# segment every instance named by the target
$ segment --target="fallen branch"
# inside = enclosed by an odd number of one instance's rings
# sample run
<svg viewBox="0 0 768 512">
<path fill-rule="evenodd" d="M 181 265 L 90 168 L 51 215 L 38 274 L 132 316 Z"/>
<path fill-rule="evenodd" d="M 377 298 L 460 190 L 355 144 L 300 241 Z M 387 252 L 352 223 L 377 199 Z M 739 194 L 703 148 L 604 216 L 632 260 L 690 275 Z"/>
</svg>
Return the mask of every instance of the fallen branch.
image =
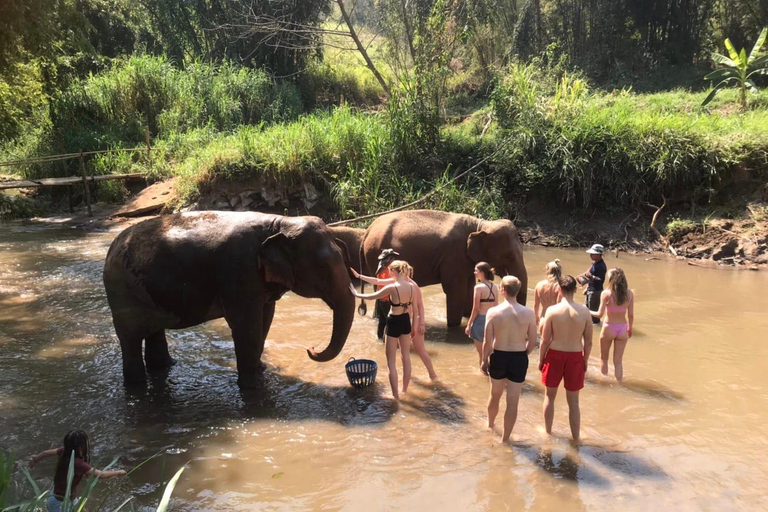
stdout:
<svg viewBox="0 0 768 512">
<path fill-rule="evenodd" d="M 652 218 L 650 226 L 650 230 L 654 232 L 663 242 L 666 249 L 668 249 L 675 257 L 679 256 L 677 252 L 671 244 L 668 238 L 661 234 L 661 232 L 656 228 L 655 224 L 658 218 L 660 213 L 666 205 L 666 199 L 667 198 L 663 197 L 663 202 L 661 206 L 657 207 L 648 203 L 649 206 L 656 208 L 656 210 Z"/>
</svg>

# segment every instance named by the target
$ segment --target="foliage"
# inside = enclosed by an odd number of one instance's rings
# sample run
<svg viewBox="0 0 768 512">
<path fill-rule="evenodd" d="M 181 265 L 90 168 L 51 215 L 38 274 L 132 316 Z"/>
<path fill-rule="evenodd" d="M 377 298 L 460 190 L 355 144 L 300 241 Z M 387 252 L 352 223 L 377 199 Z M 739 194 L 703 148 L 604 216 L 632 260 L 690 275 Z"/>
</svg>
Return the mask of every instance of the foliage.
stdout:
<svg viewBox="0 0 768 512">
<path fill-rule="evenodd" d="M 759 75 L 768 75 L 768 56 L 758 57 L 762 47 L 768 35 L 768 26 L 761 31 L 761 32 L 748 57 L 746 49 L 742 48 L 741 52 L 737 52 L 729 39 L 725 39 L 725 46 L 729 53 L 730 58 L 717 53 L 713 54 L 713 60 L 717 63 L 726 66 L 713 72 L 706 76 L 704 80 L 719 81 L 701 104 L 705 107 L 715 96 L 719 89 L 734 81 L 739 89 L 741 106 L 745 109 L 747 105 L 746 93 L 748 89 L 753 95 L 759 91 L 752 77 Z"/>
</svg>

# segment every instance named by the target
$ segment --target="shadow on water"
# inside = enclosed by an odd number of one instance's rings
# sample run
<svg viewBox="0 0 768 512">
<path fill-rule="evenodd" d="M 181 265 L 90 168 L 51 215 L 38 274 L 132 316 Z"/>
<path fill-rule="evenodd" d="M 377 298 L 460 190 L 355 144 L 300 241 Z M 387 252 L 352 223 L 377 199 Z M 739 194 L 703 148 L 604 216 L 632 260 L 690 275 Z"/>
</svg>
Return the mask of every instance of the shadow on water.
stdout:
<svg viewBox="0 0 768 512">
<path fill-rule="evenodd" d="M 582 461 L 579 447 L 569 445 L 562 458 L 556 460 L 551 446 L 539 446 L 532 444 L 524 444 L 516 443 L 513 447 L 517 452 L 522 454 L 538 467 L 554 478 L 583 483 L 597 487 L 606 488 L 610 487 L 609 480 L 598 474 Z"/>
<path fill-rule="evenodd" d="M 593 374 L 587 376 L 587 381 L 595 385 L 609 388 L 622 389 L 646 395 L 650 397 L 673 401 L 685 401 L 684 395 L 655 381 L 649 380 L 627 379 L 620 383 L 612 379 L 608 379 L 604 377 L 597 377 Z"/>
<path fill-rule="evenodd" d="M 402 399 L 402 403 L 410 407 L 422 417 L 439 423 L 448 424 L 467 423 L 467 418 L 463 411 L 465 400 L 451 389 L 439 382 L 429 384 L 418 381 L 413 381 L 410 388 L 418 388 L 420 393 L 409 392 L 407 396 Z M 423 392 L 430 393 L 423 396 Z"/>
</svg>

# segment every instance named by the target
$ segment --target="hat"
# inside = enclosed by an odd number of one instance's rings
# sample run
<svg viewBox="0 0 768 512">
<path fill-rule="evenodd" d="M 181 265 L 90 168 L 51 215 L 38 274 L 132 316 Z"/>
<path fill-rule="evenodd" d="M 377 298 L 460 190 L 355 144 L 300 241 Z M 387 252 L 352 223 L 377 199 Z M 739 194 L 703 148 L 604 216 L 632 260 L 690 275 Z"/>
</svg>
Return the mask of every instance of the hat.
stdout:
<svg viewBox="0 0 768 512">
<path fill-rule="evenodd" d="M 378 260 L 382 260 L 394 258 L 400 256 L 400 254 L 390 248 L 391 249 L 386 249 L 382 251 L 380 255 L 378 256 Z"/>
<path fill-rule="evenodd" d="M 591 248 L 586 251 L 586 253 L 591 254 L 596 254 L 601 255 L 604 253 L 604 249 L 603 245 L 599 244 L 595 244 L 591 246 Z"/>
<path fill-rule="evenodd" d="M 400 256 L 400 254 L 390 248 L 391 249 L 384 249 L 378 257 L 379 263 L 376 272 L 376 276 L 381 272 L 383 268 L 387 266 L 387 262 L 395 258 Z"/>
</svg>

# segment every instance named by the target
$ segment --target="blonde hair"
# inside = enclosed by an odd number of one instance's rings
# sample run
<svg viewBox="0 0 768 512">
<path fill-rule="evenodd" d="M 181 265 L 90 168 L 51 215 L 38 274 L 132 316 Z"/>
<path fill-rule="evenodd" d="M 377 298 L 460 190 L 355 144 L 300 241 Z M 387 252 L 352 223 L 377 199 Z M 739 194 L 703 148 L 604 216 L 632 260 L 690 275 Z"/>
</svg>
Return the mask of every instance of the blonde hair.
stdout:
<svg viewBox="0 0 768 512">
<path fill-rule="evenodd" d="M 552 261 L 546 264 L 544 268 L 546 277 L 549 282 L 553 284 L 558 284 L 562 277 L 562 269 L 559 258 Z"/>
<path fill-rule="evenodd" d="M 395 260 L 390 263 L 388 267 L 391 271 L 393 270 L 399 274 L 402 274 L 408 277 L 408 269 L 411 268 L 409 264 L 402 260 Z"/>
<path fill-rule="evenodd" d="M 629 299 L 629 292 L 627 280 L 623 269 L 617 267 L 608 271 L 607 278 L 607 283 L 613 297 L 615 305 L 619 306 L 625 304 Z"/>
<path fill-rule="evenodd" d="M 518 294 L 520 290 L 522 285 L 520 280 L 514 276 L 508 275 L 503 277 L 501 281 L 501 285 L 507 297 L 514 297 Z"/>
</svg>

